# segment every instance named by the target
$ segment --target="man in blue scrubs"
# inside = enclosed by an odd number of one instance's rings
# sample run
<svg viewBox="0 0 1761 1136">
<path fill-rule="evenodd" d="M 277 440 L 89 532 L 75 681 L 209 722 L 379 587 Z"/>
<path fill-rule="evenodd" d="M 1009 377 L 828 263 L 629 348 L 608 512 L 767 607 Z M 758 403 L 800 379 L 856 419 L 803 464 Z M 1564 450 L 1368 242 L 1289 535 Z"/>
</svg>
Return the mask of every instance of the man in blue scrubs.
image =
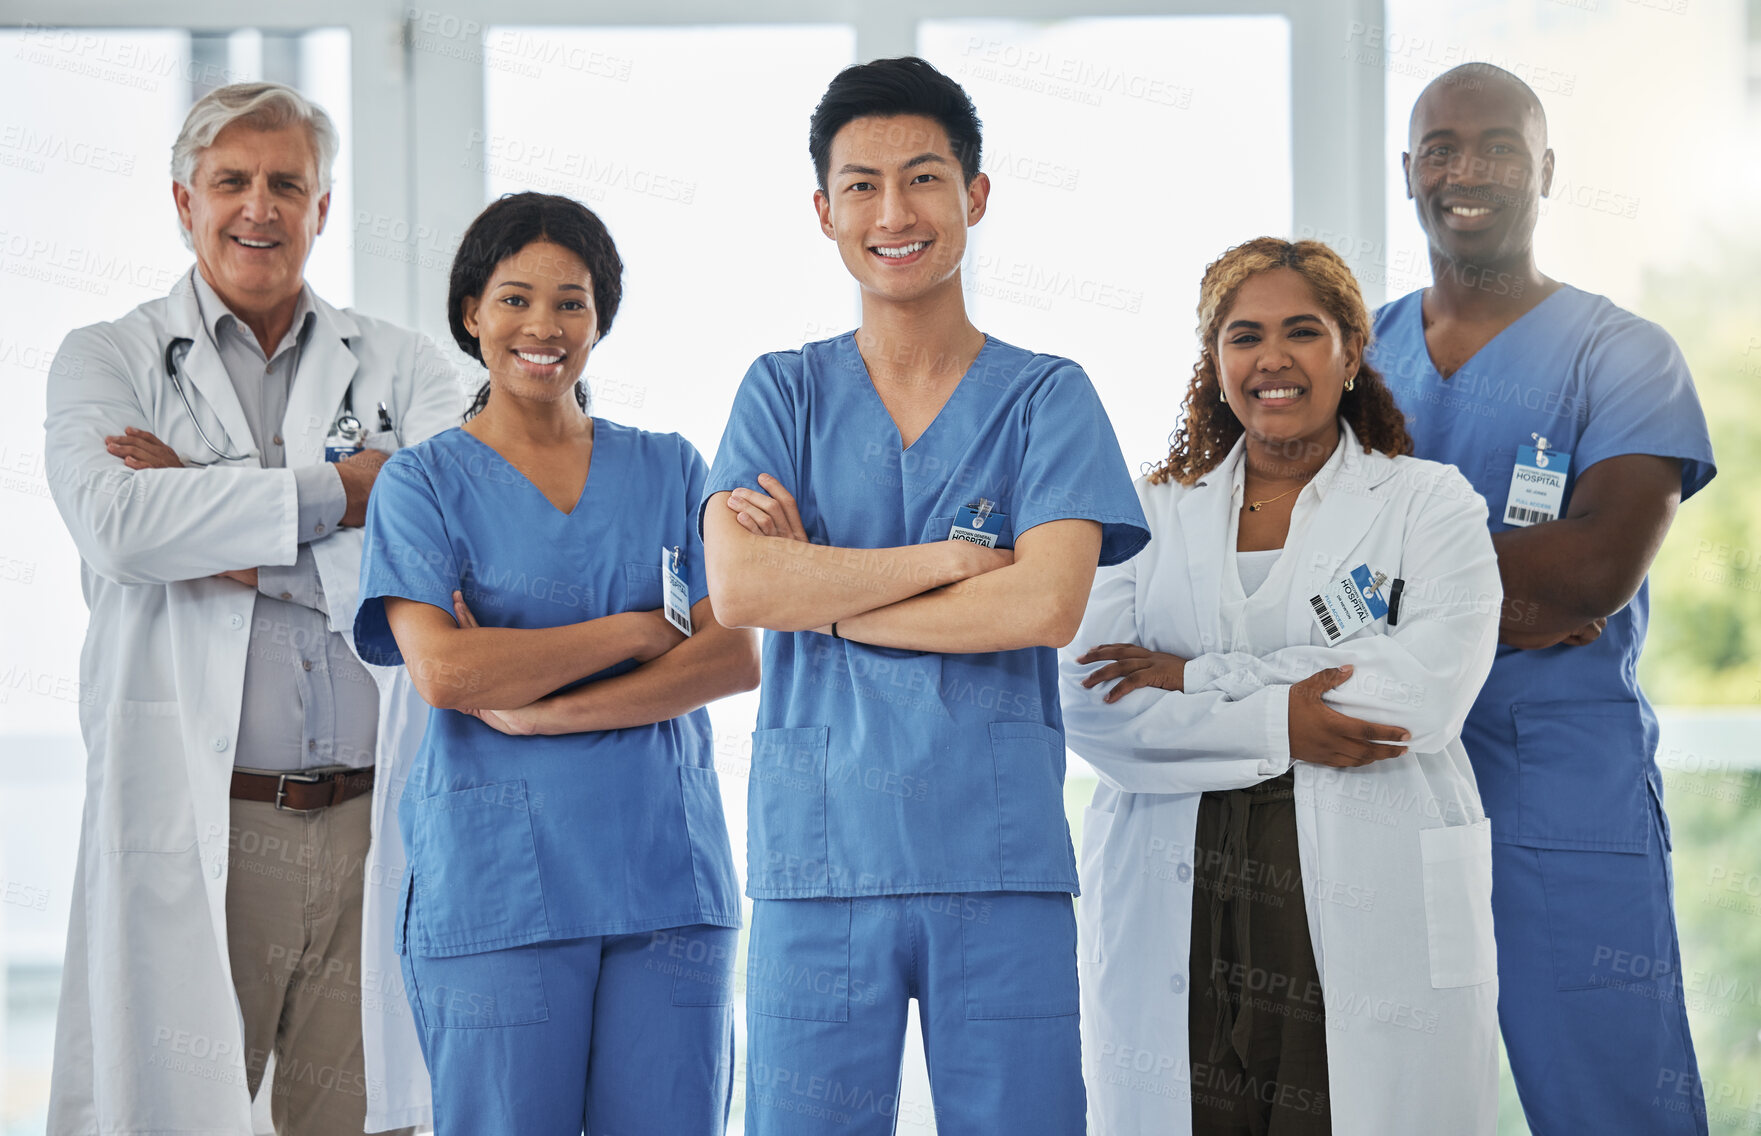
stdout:
<svg viewBox="0 0 1761 1136">
<path fill-rule="evenodd" d="M 1706 1133 L 1707 1121 L 1684 1004 L 1654 712 L 1637 686 L 1635 668 L 1649 619 L 1646 573 L 1678 506 L 1715 474 L 1706 426 L 1685 361 L 1667 332 L 1608 301 L 1542 275 L 1535 263 L 1531 237 L 1555 167 L 1540 101 L 1518 77 L 1485 64 L 1467 64 L 1434 80 L 1414 107 L 1403 170 L 1430 248 L 1434 285 L 1388 304 L 1376 316 L 1374 358 L 1408 417 L 1418 456 L 1457 465 L 1488 503 L 1506 598 L 1498 657 L 1463 731 L 1494 832 L 1494 911 L 1499 957 L 1501 1027 L 1522 1102 L 1535 1135 Z"/>
<path fill-rule="evenodd" d="M 943 1131 L 1066 1134 L 1084 1131 L 1073 902 L 1078 880 L 1061 798 L 1065 756 L 1054 649 L 1075 636 L 1096 566 L 1127 560 L 1149 537 L 1112 428 L 1085 373 L 1070 360 L 1023 351 L 979 332 L 965 314 L 960 273 L 968 227 L 983 218 L 990 186 L 980 169 L 979 121 L 963 89 L 919 59 L 905 58 L 852 67 L 837 76 L 815 112 L 810 133 L 819 223 L 861 288 L 862 324 L 856 332 L 757 359 L 740 387 L 708 484 L 702 519 L 711 598 L 724 623 L 769 628 L 750 782 L 748 891 L 755 900 L 748 963 L 748 1133 L 891 1133 L 909 1001 L 917 998 L 938 1123 Z"/>
</svg>

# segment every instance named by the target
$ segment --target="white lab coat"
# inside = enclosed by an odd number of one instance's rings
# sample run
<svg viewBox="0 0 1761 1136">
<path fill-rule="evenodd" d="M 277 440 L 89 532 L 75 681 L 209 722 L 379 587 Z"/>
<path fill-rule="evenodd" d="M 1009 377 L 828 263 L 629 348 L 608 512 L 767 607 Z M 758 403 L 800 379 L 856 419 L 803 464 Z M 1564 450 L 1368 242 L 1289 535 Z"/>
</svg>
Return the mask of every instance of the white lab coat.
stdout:
<svg viewBox="0 0 1761 1136">
<path fill-rule="evenodd" d="M 49 1121 L 50 1133 L 251 1133 L 240 1015 L 225 949 L 229 794 L 255 592 L 214 574 L 226 570 L 293 564 L 298 551 L 293 469 L 261 469 L 240 403 L 201 321 L 190 275 L 169 296 L 143 304 L 119 320 L 74 330 L 61 346 L 47 387 L 46 464 L 52 495 L 82 557 L 82 582 L 91 617 L 81 660 L 81 726 L 88 753 L 87 789 L 56 1035 Z M 429 1089 L 391 940 L 392 912 L 405 862 L 395 823 L 396 801 L 425 724 L 425 710 L 402 669 L 369 668 L 380 690 L 380 707 L 361 976 L 370 1131 L 428 1121 Z M 352 379 L 354 409 L 370 428 L 383 400 L 406 446 L 457 423 L 463 404 L 456 374 L 431 341 L 408 330 L 315 300 L 316 315 L 281 428 L 289 468 L 315 464 Z M 363 530 L 342 528 L 312 544 L 333 631 L 352 633 Z M 103 438 L 132 425 L 148 429 L 185 459 L 211 468 L 131 471 L 106 451 Z M 173 336 L 193 340 L 179 370 L 195 412 L 218 448 L 251 458 L 222 464 L 204 444 L 164 370 L 164 350 Z"/>
<path fill-rule="evenodd" d="M 1061 687 L 1069 746 L 1093 764 L 1101 781 L 1085 819 L 1081 859 L 1080 950 L 1084 1058 L 1093 1130 L 1099 1136 L 1184 1136 L 1191 1131 L 1189 1094 L 1221 1086 L 1189 1082 L 1187 1009 L 1191 984 L 1210 976 L 1188 974 L 1193 898 L 1193 838 L 1201 793 L 1256 784 L 1288 770 L 1288 687 L 1320 669 L 1351 662 L 1355 675 L 1325 699 L 1343 713 L 1408 729 L 1413 739 L 1406 755 L 1347 770 L 1295 761 L 1297 833 L 1307 916 L 1324 993 L 1333 1131 L 1358 1136 L 1493 1133 L 1496 1119 L 1497 1039 L 1490 833 L 1459 730 L 1493 660 L 1502 592 L 1483 501 L 1452 466 L 1363 452 L 1347 426 L 1341 465 L 1312 484 L 1320 499 L 1295 548 L 1295 586 L 1287 601 L 1286 648 L 1257 654 L 1230 653 L 1219 613 L 1241 447 L 1194 486 L 1137 484 L 1154 539 L 1134 560 L 1099 572 L 1079 637 L 1061 655 Z M 1308 602 L 1329 580 L 1362 564 L 1406 581 L 1395 628 L 1378 622 L 1328 648 Z M 1100 701 L 1108 683 L 1084 691 L 1074 660 L 1086 647 L 1126 641 L 1190 659 L 1184 692 L 1137 690 L 1110 706 Z"/>
</svg>

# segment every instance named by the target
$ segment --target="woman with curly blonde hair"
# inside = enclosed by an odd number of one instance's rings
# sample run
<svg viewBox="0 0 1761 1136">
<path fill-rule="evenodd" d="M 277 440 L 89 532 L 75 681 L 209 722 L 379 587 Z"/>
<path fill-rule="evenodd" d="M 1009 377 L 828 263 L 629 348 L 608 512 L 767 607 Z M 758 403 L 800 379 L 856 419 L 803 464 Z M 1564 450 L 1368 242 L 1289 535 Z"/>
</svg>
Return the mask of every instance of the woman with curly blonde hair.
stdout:
<svg viewBox="0 0 1761 1136">
<path fill-rule="evenodd" d="M 1091 1115 L 1097 1134 L 1492 1133 L 1496 1111 L 1496 982 L 1490 899 L 1490 832 L 1459 732 L 1495 653 L 1501 587 L 1482 500 L 1454 468 L 1412 458 L 1404 422 L 1380 376 L 1364 362 L 1371 322 L 1350 269 L 1323 243 L 1260 238 L 1231 249 L 1206 269 L 1199 307 L 1201 348 L 1168 456 L 1137 483 L 1154 539 L 1134 560 L 1098 573 L 1082 629 L 1062 660 L 1061 685 L 1069 745 L 1095 767 L 1101 782 L 1085 820 L 1082 857 L 1082 1015 Z"/>
</svg>

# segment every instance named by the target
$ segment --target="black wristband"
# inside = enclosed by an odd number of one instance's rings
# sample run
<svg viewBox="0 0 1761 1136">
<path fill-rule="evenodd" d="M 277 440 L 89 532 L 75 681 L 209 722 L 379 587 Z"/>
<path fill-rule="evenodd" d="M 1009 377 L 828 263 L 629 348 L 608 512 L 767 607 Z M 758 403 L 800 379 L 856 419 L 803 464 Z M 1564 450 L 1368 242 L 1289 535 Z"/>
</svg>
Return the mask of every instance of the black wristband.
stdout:
<svg viewBox="0 0 1761 1136">
<path fill-rule="evenodd" d="M 837 626 L 837 621 L 835 621 L 830 625 L 831 629 L 831 634 L 834 639 L 842 639 L 843 637 L 838 633 Z"/>
</svg>

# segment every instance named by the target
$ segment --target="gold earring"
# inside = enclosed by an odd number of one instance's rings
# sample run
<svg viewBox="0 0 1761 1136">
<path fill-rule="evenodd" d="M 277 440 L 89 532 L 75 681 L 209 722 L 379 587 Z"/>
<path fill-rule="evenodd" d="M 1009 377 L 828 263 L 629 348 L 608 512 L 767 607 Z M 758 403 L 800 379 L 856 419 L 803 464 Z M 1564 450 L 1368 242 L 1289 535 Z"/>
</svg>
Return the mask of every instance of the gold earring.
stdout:
<svg viewBox="0 0 1761 1136">
<path fill-rule="evenodd" d="M 1345 391 L 1350 391 L 1354 389 L 1355 379 L 1355 375 L 1345 382 L 1344 387 Z"/>
<path fill-rule="evenodd" d="M 1219 384 L 1219 399 L 1220 403 L 1227 404 L 1226 394 L 1223 388 Z"/>
</svg>

